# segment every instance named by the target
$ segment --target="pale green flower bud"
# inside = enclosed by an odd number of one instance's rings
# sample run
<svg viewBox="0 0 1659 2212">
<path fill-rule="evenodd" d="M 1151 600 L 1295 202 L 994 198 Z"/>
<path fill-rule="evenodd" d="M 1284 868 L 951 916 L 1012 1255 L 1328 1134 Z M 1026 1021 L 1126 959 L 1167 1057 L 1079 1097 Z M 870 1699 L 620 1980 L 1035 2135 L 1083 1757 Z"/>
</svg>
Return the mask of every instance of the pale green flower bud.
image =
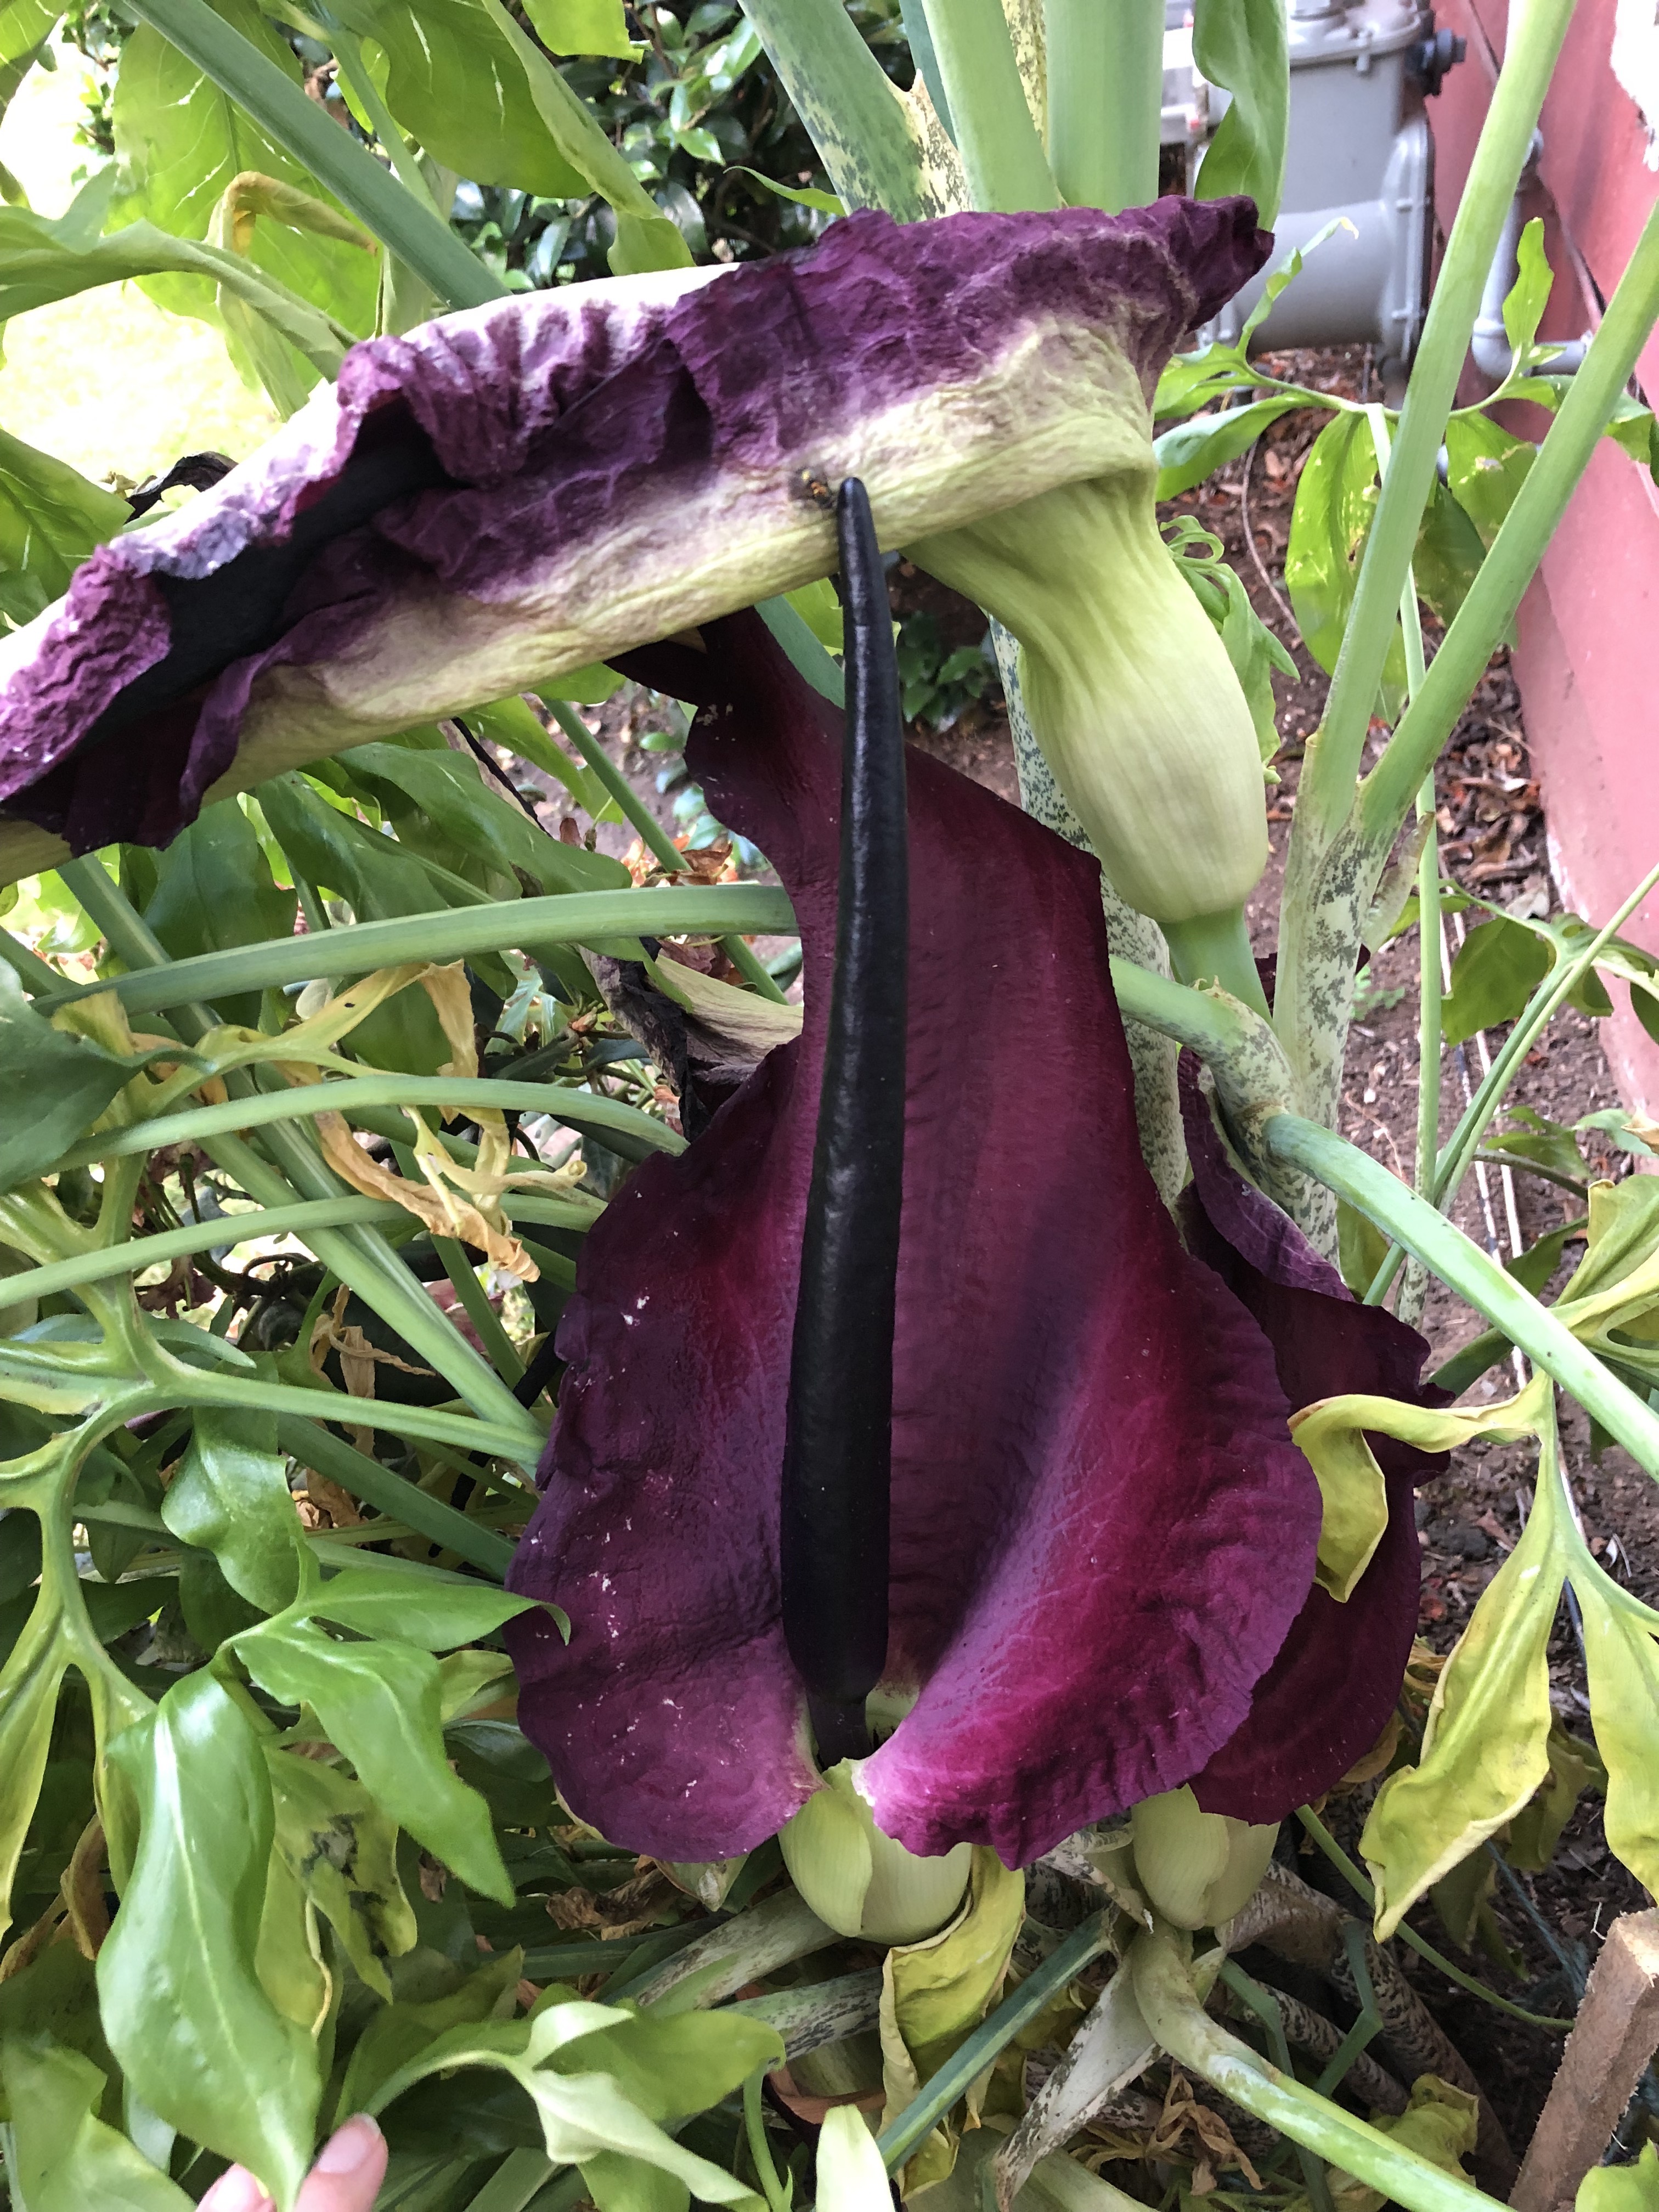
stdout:
<svg viewBox="0 0 1659 2212">
<path fill-rule="evenodd" d="M 963 1842 L 940 1857 L 918 1858 L 878 1828 L 857 1784 L 859 1762 L 848 1760 L 828 1770 L 821 1787 L 780 1831 L 779 1838 L 786 1866 L 797 1888 L 816 1913 L 839 1933 L 889 1945 L 912 1943 L 936 1932 L 954 1915 L 965 1895 L 971 1869 L 972 1846 Z"/>
<path fill-rule="evenodd" d="M 1203 1812 L 1188 1786 L 1142 1801 L 1132 1811 L 1134 1864 L 1140 1885 L 1154 1907 L 1168 1920 L 1182 1928 L 1219 1927 L 1239 1911 L 1258 1887 L 1273 1852 L 1279 1825 L 1255 1826 L 1232 1818 Z"/>
</svg>

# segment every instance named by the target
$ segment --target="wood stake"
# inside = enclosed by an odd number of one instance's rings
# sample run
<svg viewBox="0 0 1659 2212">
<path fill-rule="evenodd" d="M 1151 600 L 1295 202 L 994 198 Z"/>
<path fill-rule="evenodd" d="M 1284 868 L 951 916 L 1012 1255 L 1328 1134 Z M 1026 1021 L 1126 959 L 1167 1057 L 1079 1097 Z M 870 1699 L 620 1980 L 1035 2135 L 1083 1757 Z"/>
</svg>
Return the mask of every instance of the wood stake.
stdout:
<svg viewBox="0 0 1659 2212">
<path fill-rule="evenodd" d="M 1510 2202 L 1516 2212 L 1553 2212 L 1572 2203 L 1582 2179 L 1598 2163 L 1644 2070 L 1659 2048 L 1659 1910 L 1625 1915 L 1614 1922 L 1597 1960 Z"/>
</svg>

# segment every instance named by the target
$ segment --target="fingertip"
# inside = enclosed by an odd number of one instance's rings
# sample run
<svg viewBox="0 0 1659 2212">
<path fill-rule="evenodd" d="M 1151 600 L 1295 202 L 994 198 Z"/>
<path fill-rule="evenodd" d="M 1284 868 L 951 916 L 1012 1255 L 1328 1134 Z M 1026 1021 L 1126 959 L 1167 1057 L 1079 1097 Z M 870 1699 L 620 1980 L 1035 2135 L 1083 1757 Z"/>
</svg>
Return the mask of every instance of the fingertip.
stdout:
<svg viewBox="0 0 1659 2212">
<path fill-rule="evenodd" d="M 372 2116 L 359 2113 L 345 2123 L 324 2146 L 299 2197 L 297 2212 L 371 2212 L 386 2168 L 388 2154 L 385 2138 Z"/>
</svg>

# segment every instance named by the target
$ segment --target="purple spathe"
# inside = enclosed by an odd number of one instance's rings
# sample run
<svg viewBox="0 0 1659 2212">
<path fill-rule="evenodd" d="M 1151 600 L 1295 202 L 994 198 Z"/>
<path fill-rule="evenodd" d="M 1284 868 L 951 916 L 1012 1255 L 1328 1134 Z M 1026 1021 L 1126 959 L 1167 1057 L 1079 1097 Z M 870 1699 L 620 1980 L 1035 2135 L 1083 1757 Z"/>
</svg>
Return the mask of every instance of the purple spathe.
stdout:
<svg viewBox="0 0 1659 2212">
<path fill-rule="evenodd" d="M 352 349 L 340 373 L 259 453 L 179 513 L 102 547 L 76 574 L 66 599 L 0 647 L 0 802 L 84 848 L 118 836 L 164 842 L 234 764 L 241 781 L 524 687 L 829 572 L 834 531 L 811 487 L 856 473 L 868 483 L 884 543 L 954 526 L 1069 481 L 1146 460 L 1146 401 L 1170 349 L 1257 269 L 1267 248 L 1249 203 L 1169 201 L 1113 219 L 1085 209 L 1040 216 L 965 216 L 904 228 L 867 210 L 835 225 L 814 249 L 752 264 L 525 295 Z M 364 482 L 389 458 L 404 465 L 297 565 L 256 586 L 257 611 L 215 660 L 224 605 L 203 587 L 292 542 L 328 492 Z M 122 721 L 130 687 L 152 670 L 160 696 Z M 176 694 L 167 690 L 170 653 L 184 672 Z"/>
<path fill-rule="evenodd" d="M 1421 1564 L 1413 1505 L 1416 1484 L 1443 1470 L 1447 1461 L 1386 1437 L 1368 1437 L 1386 1479 L 1389 1521 L 1364 1575 L 1344 1603 L 1316 1584 L 1254 1696 L 1249 1717 L 1192 1782 L 1203 1808 L 1255 1822 L 1275 1820 L 1329 1790 L 1374 1746 L 1395 1705 L 1418 1622 Z M 1419 1380 L 1430 1346 L 1419 1334 L 1384 1310 L 1361 1304 L 1288 1217 L 1232 1167 L 1197 1080 L 1197 1063 L 1188 1053 L 1181 1061 L 1182 1105 L 1193 1179 L 1180 1204 L 1188 1248 L 1217 1272 L 1256 1319 L 1273 1345 L 1279 1380 L 1293 1408 L 1346 1394 L 1380 1395 L 1427 1407 L 1449 1403 L 1447 1394 Z"/>
<path fill-rule="evenodd" d="M 1182 1244 L 1141 1162 L 1093 861 L 976 785 L 917 753 L 910 756 L 911 924 L 905 1174 L 895 1351 L 889 1684 L 916 1702 L 860 1775 L 880 1827 L 922 1854 L 974 1839 L 1021 1864 L 1081 1825 L 1187 1779 L 1234 1733 L 1310 1587 L 1321 1516 L 1317 1484 L 1289 1437 L 1269 1347 L 1239 1303 Z M 702 702 L 687 758 L 720 817 L 765 849 L 791 892 L 803 937 L 807 1024 L 800 1041 L 773 1053 L 687 1153 L 639 1170 L 589 1237 L 559 1341 L 568 1366 L 541 1504 L 510 1575 L 513 1587 L 562 1605 L 573 1624 L 568 1649 L 530 1615 L 507 1632 L 522 1684 L 520 1713 L 573 1809 L 623 1845 L 681 1861 L 730 1856 L 771 1834 L 817 1786 L 779 1613 L 776 1558 L 785 1389 L 833 943 L 839 792 L 838 717 L 804 686 L 752 617 L 706 629 L 707 653 L 660 653 L 653 679 Z"/>
</svg>

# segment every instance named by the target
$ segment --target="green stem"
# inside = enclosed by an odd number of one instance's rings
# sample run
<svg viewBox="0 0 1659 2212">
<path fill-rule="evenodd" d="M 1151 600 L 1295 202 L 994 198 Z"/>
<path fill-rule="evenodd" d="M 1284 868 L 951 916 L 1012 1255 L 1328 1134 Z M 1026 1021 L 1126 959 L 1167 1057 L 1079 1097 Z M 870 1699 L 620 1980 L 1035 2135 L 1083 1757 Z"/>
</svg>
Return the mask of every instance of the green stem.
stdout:
<svg viewBox="0 0 1659 2212">
<path fill-rule="evenodd" d="M 550 697 L 545 702 L 589 770 L 615 803 L 659 865 L 669 872 L 682 872 L 686 859 L 609 756 L 598 737 L 588 730 L 574 707 L 566 701 Z M 750 987 L 775 1003 L 786 1003 L 786 996 L 742 936 L 730 933 L 721 939 L 722 947 Z"/>
<path fill-rule="evenodd" d="M 528 1451 L 518 1428 L 433 1409 L 274 1382 L 262 1376 L 224 1375 L 175 1363 L 172 1401 L 180 1406 L 218 1406 L 234 1410 L 262 1408 L 285 1416 L 376 1428 L 417 1440 L 428 1439 L 533 1470 L 545 1440 L 526 1419 L 532 1441 Z M 400 1492 L 398 1510 L 408 1517 Z"/>
<path fill-rule="evenodd" d="M 1418 873 L 1419 917 L 1419 1085 L 1415 1187 L 1421 1194 L 1431 1197 L 1438 1151 L 1442 1019 L 1437 842 L 1432 771 L 1418 796 L 1418 819 L 1427 825 Z M 1420 610 L 1413 564 L 1408 562 L 1401 601 L 1408 699 L 1417 696 L 1425 677 L 1425 660 Z M 1386 409 L 1375 404 L 1366 409 L 1381 482 L 1385 483 L 1391 454 L 1391 441 Z M 1420 1267 L 1413 1270 L 1401 1297 L 1398 1317 L 1413 1323 L 1420 1314 L 1426 1279 Z M 1380 1305 L 1392 1283 L 1401 1255 L 1397 1248 L 1386 1256 L 1366 1294 L 1365 1304 Z"/>
<path fill-rule="evenodd" d="M 920 149 L 902 101 L 840 0 L 743 0 L 744 14 L 756 30 L 787 93 L 819 152 L 836 191 L 850 207 L 881 207 L 900 222 L 914 222 L 937 211 L 924 185 Z"/>
<path fill-rule="evenodd" d="M 131 12 L 150 24 L 293 155 L 451 308 L 478 306 L 507 295 L 507 289 L 436 214 L 404 186 L 274 62 L 240 34 L 204 0 L 131 0 Z"/>
<path fill-rule="evenodd" d="M 1243 908 L 1219 914 L 1197 917 L 1178 923 L 1165 922 L 1163 927 L 1176 976 L 1182 984 L 1196 988 L 1205 983 L 1218 983 L 1264 1021 L 1272 1019 L 1251 949 Z"/>
<path fill-rule="evenodd" d="M 1563 38 L 1573 14 L 1574 0 L 1532 0 L 1517 13 L 1436 283 L 1400 421 L 1391 467 L 1372 521 L 1321 732 L 1308 750 L 1297 803 L 1296 830 L 1327 843 L 1350 816 L 1366 734 L 1394 632 L 1395 618 L 1479 307 L 1502 227 L 1520 179 Z M 1420 762 L 1406 783 L 1401 819 L 1429 763 Z"/>
<path fill-rule="evenodd" d="M 25 988 L 32 996 L 60 993 L 64 986 L 64 977 L 9 932 L 0 928 L 0 957 L 13 969 Z"/>
<path fill-rule="evenodd" d="M 533 1465 L 541 1450 L 541 1433 L 525 1409 L 433 1303 L 378 1231 L 362 1224 L 340 1231 L 314 1231 L 311 1247 L 323 1265 L 373 1306 L 415 1352 L 449 1381 L 469 1406 L 522 1437 L 517 1456 Z M 343 1194 L 339 1182 L 324 1164 L 311 1131 L 276 1126 L 263 1140 L 276 1164 L 274 1167 L 240 1137 L 224 1133 L 208 1144 L 210 1157 L 250 1197 L 271 1208 L 303 1200 L 337 1200 Z M 143 982 L 187 963 L 169 963 L 164 948 L 95 859 L 66 862 L 59 872 L 134 974 L 116 982 Z M 191 1043 L 219 1024 L 217 1014 L 190 989 L 167 995 L 163 1002 L 178 1007 L 177 1027 Z M 246 1079 L 233 1071 L 227 1085 L 242 1089 Z M 329 942 L 349 933 L 334 932 Z"/>
<path fill-rule="evenodd" d="M 1030 111 L 1001 0 L 925 0 L 926 14 L 951 118 L 953 135 L 962 156 L 974 208 L 1004 212 L 1055 210 L 1060 197 Z"/>
<path fill-rule="evenodd" d="M 1494 2008 L 1533 2026 L 1560 2033 L 1570 2031 L 1575 2023 L 1569 2019 L 1539 2014 L 1511 2003 L 1462 1970 L 1402 1920 L 1394 1931 L 1397 1936 L 1449 1979 Z M 1340 1871 L 1368 1907 L 1375 1911 L 1376 1893 L 1372 1885 L 1316 1814 L 1308 1807 L 1298 1808 L 1297 1818 L 1323 1854 Z"/>
<path fill-rule="evenodd" d="M 404 190 L 429 210 L 436 221 L 444 222 L 415 154 L 391 113 L 362 59 L 360 39 L 326 14 L 325 19 L 338 67 L 356 96 Z"/>
<path fill-rule="evenodd" d="M 1044 10 L 1048 53 L 1048 124 L 1049 161 L 1062 198 L 1069 206 L 1094 205 L 1113 213 L 1150 204 L 1158 196 L 1164 9 L 1160 0 L 1047 0 Z"/>
<path fill-rule="evenodd" d="M 1270 1116 L 1262 1128 L 1262 1140 L 1269 1155 L 1299 1169 L 1349 1200 L 1385 1232 L 1464 1297 L 1574 1397 L 1650 1473 L 1659 1476 L 1659 1416 L 1615 1376 L 1505 1270 L 1407 1185 L 1339 1135 L 1296 1115 Z"/>
<path fill-rule="evenodd" d="M 722 934 L 729 931 L 794 934 L 797 929 L 787 895 L 775 886 L 738 884 L 576 893 L 487 903 L 331 929 L 324 937 L 285 938 L 167 963 L 82 987 L 56 989 L 41 1011 L 100 992 L 114 991 L 131 1012 L 150 1012 L 213 995 L 279 987 L 292 982 L 366 974 L 379 967 L 415 961 L 446 962 L 507 945 L 592 943 L 640 935 Z"/>
<path fill-rule="evenodd" d="M 261 1092 L 162 1115 L 83 1139 L 63 1157 L 63 1166 L 75 1166 L 254 1127 L 265 1127 L 332 1111 L 351 1116 L 357 1108 L 441 1106 L 554 1113 L 574 1125 L 590 1127 L 624 1157 L 646 1157 L 653 1151 L 678 1152 L 684 1142 L 660 1121 L 621 1102 L 535 1082 L 375 1073 Z"/>
<path fill-rule="evenodd" d="M 768 2069 L 764 2064 L 745 2081 L 743 2089 L 744 2127 L 750 2158 L 769 2212 L 791 2212 L 790 2192 L 780 2181 L 766 2131 L 763 2100 L 763 2085 Z"/>
<path fill-rule="evenodd" d="M 1137 1936 L 1126 1961 L 1147 2027 L 1164 2050 L 1259 2119 L 1412 2212 L 1496 2212 L 1494 2202 L 1461 2176 L 1439 2166 L 1288 2076 L 1207 2016 L 1194 1989 L 1188 1964 L 1170 1933 L 1159 1928 Z"/>
<path fill-rule="evenodd" d="M 448 1237 L 434 1237 L 432 1242 L 463 1307 L 498 1374 L 510 1387 L 522 1380 L 525 1366 L 488 1299 L 459 1242 Z"/>
<path fill-rule="evenodd" d="M 1650 215 L 1589 347 L 1545 440 L 1416 696 L 1381 758 L 1360 787 L 1359 819 L 1374 841 L 1389 842 L 1511 622 L 1548 543 L 1626 385 L 1659 312 L 1659 206 Z M 1522 45 L 1533 39 L 1536 23 L 1561 11 L 1562 0 L 1534 0 L 1521 18 Z M 1349 635 L 1357 626 L 1360 600 L 1357 596 Z"/>
<path fill-rule="evenodd" d="M 1559 958 L 1517 1019 L 1454 1133 L 1440 1153 L 1434 1188 L 1435 1202 L 1443 1209 L 1451 1204 L 1486 1127 L 1494 1117 L 1527 1053 L 1630 915 L 1638 908 L 1659 879 L 1659 865 L 1656 865 L 1595 935 L 1569 957 Z"/>
<path fill-rule="evenodd" d="M 1105 1911 L 1086 1919 L 991 2013 L 877 2138 L 888 2172 L 895 2172 L 1014 2038 L 1093 1960 L 1109 1947 L 1114 1915 Z"/>
<path fill-rule="evenodd" d="M 335 1437 L 318 1420 L 288 1413 L 279 1418 L 278 1436 L 283 1451 L 328 1477 L 353 1496 L 408 1526 L 499 1580 L 503 1577 L 514 1551 L 511 1541 L 427 1492 L 343 1440 Z"/>
</svg>

